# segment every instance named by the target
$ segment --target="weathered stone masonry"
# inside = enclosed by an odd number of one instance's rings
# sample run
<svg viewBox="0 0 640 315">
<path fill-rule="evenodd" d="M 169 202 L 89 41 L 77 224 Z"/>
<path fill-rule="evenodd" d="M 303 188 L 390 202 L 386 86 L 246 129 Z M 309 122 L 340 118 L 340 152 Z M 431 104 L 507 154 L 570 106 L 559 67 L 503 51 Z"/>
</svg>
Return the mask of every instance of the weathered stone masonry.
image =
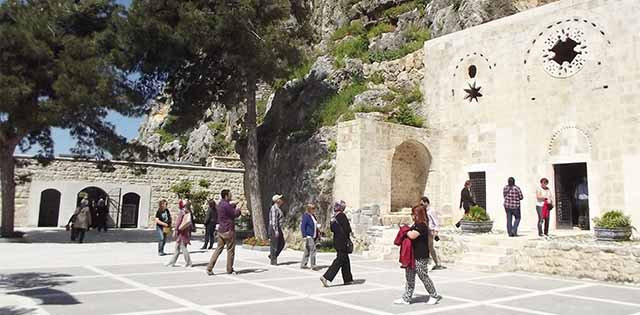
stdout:
<svg viewBox="0 0 640 315">
<path fill-rule="evenodd" d="M 141 228 L 153 226 L 153 218 L 159 200 L 167 199 L 171 210 L 176 214 L 178 198 L 171 190 L 172 186 L 182 181 L 190 181 L 195 189 L 206 189 L 197 186 L 200 180 L 206 180 L 209 184 L 208 190 L 215 199 L 219 199 L 219 192 L 223 189 L 230 189 L 236 199 L 244 199 L 243 182 L 243 169 L 231 168 L 220 168 L 158 163 L 131 163 L 114 161 L 101 170 L 97 161 L 84 161 L 67 158 L 57 158 L 50 164 L 45 167 L 39 164 L 33 158 L 21 156 L 16 158 L 22 167 L 16 169 L 16 177 L 19 181 L 16 190 L 16 209 L 15 226 L 38 226 L 41 191 L 53 188 L 62 192 L 58 220 L 58 226 L 64 225 L 74 210 L 78 192 L 88 187 L 98 187 L 111 195 L 110 191 L 118 189 L 120 197 L 130 191 L 140 195 L 137 226 Z M 21 182 L 22 178 L 28 178 L 27 182 Z"/>
</svg>

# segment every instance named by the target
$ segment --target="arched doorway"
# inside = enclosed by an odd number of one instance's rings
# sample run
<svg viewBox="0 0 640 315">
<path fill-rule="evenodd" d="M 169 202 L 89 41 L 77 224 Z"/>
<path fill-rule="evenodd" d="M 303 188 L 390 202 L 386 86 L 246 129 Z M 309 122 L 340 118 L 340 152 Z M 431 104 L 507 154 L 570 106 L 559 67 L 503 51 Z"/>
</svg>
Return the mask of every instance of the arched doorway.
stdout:
<svg viewBox="0 0 640 315">
<path fill-rule="evenodd" d="M 38 227 L 54 227 L 58 226 L 58 222 L 60 206 L 61 194 L 58 190 L 54 189 L 47 189 L 41 192 L 39 212 Z"/>
<path fill-rule="evenodd" d="M 82 199 L 87 198 L 89 202 L 89 206 L 92 218 L 92 226 L 95 227 L 97 223 L 97 207 L 101 200 L 108 205 L 108 195 L 105 191 L 98 187 L 91 186 L 86 188 L 85 188 L 78 193 L 76 206 L 79 206 Z"/>
<path fill-rule="evenodd" d="M 431 161 L 431 157 L 426 147 L 422 144 L 416 141 L 411 140 L 404 142 L 396 147 L 392 160 L 391 177 L 391 211 L 397 211 L 415 206 L 424 192 L 426 185 Z"/>
<path fill-rule="evenodd" d="M 128 193 L 123 196 L 122 203 L 122 217 L 120 227 L 133 228 L 137 227 L 138 215 L 139 206 L 140 200 L 140 195 L 133 193 Z"/>
</svg>

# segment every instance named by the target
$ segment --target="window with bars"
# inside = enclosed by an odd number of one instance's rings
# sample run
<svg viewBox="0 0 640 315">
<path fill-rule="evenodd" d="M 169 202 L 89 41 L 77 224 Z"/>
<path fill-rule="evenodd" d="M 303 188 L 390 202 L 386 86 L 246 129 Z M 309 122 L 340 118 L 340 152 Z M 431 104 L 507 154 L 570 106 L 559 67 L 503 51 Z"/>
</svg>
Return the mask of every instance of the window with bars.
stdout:
<svg viewBox="0 0 640 315">
<path fill-rule="evenodd" d="M 469 178 L 472 185 L 471 189 L 475 200 L 478 205 L 485 209 L 486 209 L 486 199 L 487 201 L 486 192 L 486 172 L 469 172 Z"/>
</svg>

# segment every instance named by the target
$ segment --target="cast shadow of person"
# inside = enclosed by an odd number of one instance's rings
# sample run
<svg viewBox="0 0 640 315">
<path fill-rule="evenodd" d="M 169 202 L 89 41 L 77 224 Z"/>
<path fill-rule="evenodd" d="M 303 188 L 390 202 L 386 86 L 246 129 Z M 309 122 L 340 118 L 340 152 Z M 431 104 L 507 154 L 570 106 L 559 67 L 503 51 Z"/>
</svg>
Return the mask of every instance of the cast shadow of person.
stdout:
<svg viewBox="0 0 640 315">
<path fill-rule="evenodd" d="M 4 291 L 3 293 L 9 295 L 15 295 L 40 300 L 42 305 L 68 305 L 81 304 L 78 300 L 67 292 L 60 290 L 54 288 L 75 282 L 64 277 L 71 277 L 67 274 L 54 273 L 26 272 L 27 273 L 0 274 L 0 290 Z M 28 309 L 14 309 L 10 311 L 17 312 L 25 311 Z M 8 309 L 6 313 L 10 314 Z M 6 314 L 1 311 L 0 314 Z"/>
</svg>

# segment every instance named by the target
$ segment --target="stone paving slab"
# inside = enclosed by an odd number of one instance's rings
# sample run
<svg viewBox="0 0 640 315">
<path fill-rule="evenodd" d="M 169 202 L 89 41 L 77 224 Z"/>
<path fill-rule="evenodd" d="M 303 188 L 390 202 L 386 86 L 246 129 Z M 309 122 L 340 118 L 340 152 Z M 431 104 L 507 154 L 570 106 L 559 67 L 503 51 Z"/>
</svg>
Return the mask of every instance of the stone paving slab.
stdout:
<svg viewBox="0 0 640 315">
<path fill-rule="evenodd" d="M 625 315 L 634 314 L 640 312 L 640 307 L 635 307 L 611 303 L 606 303 L 562 296 L 545 295 L 521 299 L 499 304 L 505 305 L 519 307 L 541 312 L 545 312 L 554 314 L 573 315 Z"/>
<path fill-rule="evenodd" d="M 435 283 L 435 284 L 440 293 L 449 295 L 474 301 L 483 301 L 497 298 L 517 296 L 518 295 L 529 293 L 530 292 L 520 289 L 495 287 L 491 286 L 465 282 L 447 283 L 441 284 Z"/>
<path fill-rule="evenodd" d="M 349 308 L 309 299 L 299 299 L 301 300 L 280 301 L 250 305 L 246 305 L 231 307 L 226 307 L 218 309 L 217 310 L 226 314 L 233 315 L 260 314 L 296 315 L 358 315 L 371 314 Z"/>
<path fill-rule="evenodd" d="M 570 287 L 581 283 L 576 281 L 553 279 L 554 278 L 541 277 L 529 275 L 518 275 L 510 274 L 505 276 L 483 279 L 482 282 L 484 283 L 517 287 L 532 290 L 550 290 Z"/>
<path fill-rule="evenodd" d="M 596 286 L 585 288 L 567 291 L 562 293 L 573 295 L 595 298 L 613 300 L 630 303 L 637 304 L 640 308 L 640 288 L 625 288 L 617 286 L 612 286 L 596 285 Z"/>
<path fill-rule="evenodd" d="M 278 298 L 283 297 L 283 293 L 275 290 L 246 284 L 239 281 L 239 283 L 229 284 L 193 289 L 167 289 L 161 290 L 167 293 L 200 305 L 211 305 L 232 303 L 250 300 L 260 300 Z M 226 281 L 227 279 L 221 279 Z"/>
<path fill-rule="evenodd" d="M 173 302 L 168 301 L 146 292 L 126 292 L 124 293 L 113 293 L 77 296 L 71 299 L 67 296 L 51 296 L 47 298 L 46 304 L 41 306 L 51 314 L 71 315 L 102 314 L 112 314 L 176 308 L 181 306 Z"/>
</svg>

